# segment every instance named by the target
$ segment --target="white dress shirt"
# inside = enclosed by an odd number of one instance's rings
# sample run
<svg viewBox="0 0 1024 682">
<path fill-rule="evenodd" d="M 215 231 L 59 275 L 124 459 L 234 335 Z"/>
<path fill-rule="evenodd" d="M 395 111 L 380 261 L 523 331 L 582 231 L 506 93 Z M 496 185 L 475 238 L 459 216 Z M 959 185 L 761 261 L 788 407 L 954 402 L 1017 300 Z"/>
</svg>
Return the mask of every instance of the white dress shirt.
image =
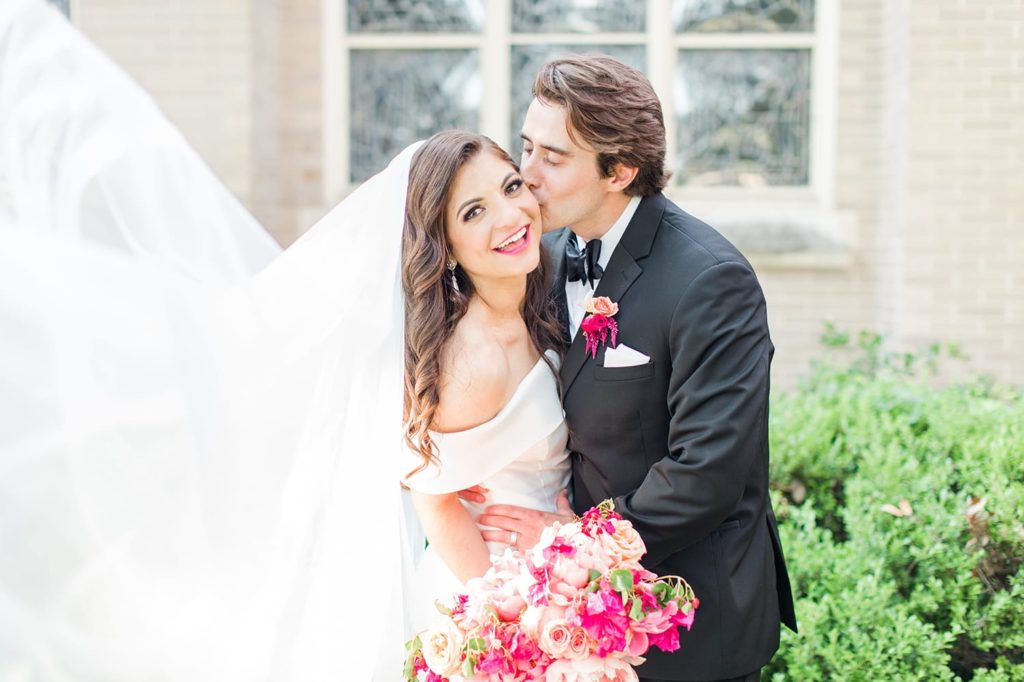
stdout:
<svg viewBox="0 0 1024 682">
<path fill-rule="evenodd" d="M 620 216 L 612 226 L 601 239 L 601 251 L 598 264 L 602 269 L 606 269 L 612 255 L 635 212 L 642 198 L 634 196 L 630 200 Z M 565 286 L 571 336 L 574 338 L 585 315 L 583 304 L 594 292 L 590 283 L 582 280 L 571 282 L 567 280 Z M 589 241 L 572 234 L 568 239 L 576 239 L 581 251 Z M 594 289 L 599 285 L 600 280 L 595 280 Z"/>
</svg>

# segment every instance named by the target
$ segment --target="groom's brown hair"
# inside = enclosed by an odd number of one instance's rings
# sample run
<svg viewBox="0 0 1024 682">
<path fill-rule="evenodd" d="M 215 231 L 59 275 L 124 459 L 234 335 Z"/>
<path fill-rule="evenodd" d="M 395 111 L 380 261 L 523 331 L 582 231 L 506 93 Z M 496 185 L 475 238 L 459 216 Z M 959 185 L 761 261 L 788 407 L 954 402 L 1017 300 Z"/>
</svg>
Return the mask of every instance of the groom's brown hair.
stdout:
<svg viewBox="0 0 1024 682">
<path fill-rule="evenodd" d="M 533 96 L 546 103 L 565 107 L 571 127 L 568 132 L 578 145 L 577 135 L 598 154 L 599 169 L 603 176 L 610 177 L 618 163 L 639 169 L 637 176 L 625 190 L 627 195 L 646 196 L 657 193 L 667 184 L 670 174 L 665 167 L 666 143 L 664 122 L 660 102 L 649 81 L 643 73 L 609 56 L 590 54 L 560 56 L 542 66 L 534 82 Z"/>
</svg>

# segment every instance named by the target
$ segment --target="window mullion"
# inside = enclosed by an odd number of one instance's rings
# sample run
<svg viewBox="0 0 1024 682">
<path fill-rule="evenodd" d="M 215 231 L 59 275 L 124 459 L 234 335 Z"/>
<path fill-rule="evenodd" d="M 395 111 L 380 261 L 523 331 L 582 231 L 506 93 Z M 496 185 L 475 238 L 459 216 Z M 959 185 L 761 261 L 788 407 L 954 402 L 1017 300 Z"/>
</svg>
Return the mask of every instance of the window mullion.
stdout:
<svg viewBox="0 0 1024 682">
<path fill-rule="evenodd" d="M 674 73 L 677 57 L 673 39 L 673 27 L 671 17 L 671 5 L 663 0 L 647 0 L 646 67 L 647 74 L 656 93 L 661 101 L 666 132 L 666 166 L 670 169 L 675 168 L 676 158 L 676 122 L 673 95 Z"/>
<path fill-rule="evenodd" d="M 733 34 L 719 33 L 683 33 L 674 38 L 675 46 L 682 49 L 720 49 L 724 50 L 745 49 L 813 49 L 818 42 L 818 36 L 814 33 L 755 34 L 747 33 L 737 33 Z"/>
<path fill-rule="evenodd" d="M 839 28 L 839 2 L 819 2 L 815 19 L 816 41 L 812 50 L 811 81 L 810 153 L 808 180 L 821 206 L 830 208 L 835 206 L 835 123 L 837 115 L 837 87 Z"/>
<path fill-rule="evenodd" d="M 486 0 L 486 7 L 484 27 L 480 45 L 480 63 L 482 87 L 482 95 L 480 111 L 480 131 L 491 138 L 506 150 L 510 150 L 509 129 L 509 121 L 511 114 L 510 53 L 509 36 L 511 32 L 511 14 L 508 0 Z"/>
<path fill-rule="evenodd" d="M 553 44 L 582 45 L 644 45 L 649 34 L 645 33 L 624 33 L 608 32 L 604 33 L 521 33 L 511 34 L 510 40 L 513 45 L 546 45 Z"/>
<path fill-rule="evenodd" d="M 349 141 L 351 132 L 349 128 L 349 48 L 346 42 L 346 27 L 347 19 L 343 3 L 338 0 L 321 0 L 321 86 L 322 114 L 321 118 L 322 164 L 321 200 L 326 207 L 336 203 L 343 197 L 350 176 Z"/>
<path fill-rule="evenodd" d="M 482 41 L 482 34 L 442 33 L 361 33 L 346 36 L 348 49 L 381 49 L 394 50 L 417 49 L 478 49 Z"/>
</svg>

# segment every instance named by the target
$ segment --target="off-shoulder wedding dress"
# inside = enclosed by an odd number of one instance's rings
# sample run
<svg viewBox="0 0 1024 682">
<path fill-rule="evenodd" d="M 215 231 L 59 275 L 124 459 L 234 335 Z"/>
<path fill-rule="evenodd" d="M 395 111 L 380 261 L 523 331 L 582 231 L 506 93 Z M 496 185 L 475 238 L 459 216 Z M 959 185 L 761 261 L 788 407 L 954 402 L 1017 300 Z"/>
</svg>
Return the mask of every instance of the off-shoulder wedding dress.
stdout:
<svg viewBox="0 0 1024 682">
<path fill-rule="evenodd" d="M 433 435 L 439 452 L 440 467 L 431 467 L 406 480 L 409 486 L 422 492 L 437 493 L 456 491 L 481 483 L 488 488 L 487 504 L 509 504 L 551 512 L 555 512 L 557 495 L 567 487 L 570 467 L 566 446 L 568 433 L 563 417 L 556 380 L 551 367 L 541 358 L 522 380 L 508 403 L 490 421 L 465 431 Z M 407 596 L 409 624 L 414 632 L 422 631 L 439 617 L 434 600 L 446 601 L 463 586 L 437 554 L 428 549 L 416 563 L 414 583 L 422 588 Z M 486 505 L 463 502 L 475 520 Z M 491 555 L 504 553 L 507 545 L 494 542 L 488 544 Z M 549 359 L 556 364 L 557 356 L 549 350 Z"/>
</svg>

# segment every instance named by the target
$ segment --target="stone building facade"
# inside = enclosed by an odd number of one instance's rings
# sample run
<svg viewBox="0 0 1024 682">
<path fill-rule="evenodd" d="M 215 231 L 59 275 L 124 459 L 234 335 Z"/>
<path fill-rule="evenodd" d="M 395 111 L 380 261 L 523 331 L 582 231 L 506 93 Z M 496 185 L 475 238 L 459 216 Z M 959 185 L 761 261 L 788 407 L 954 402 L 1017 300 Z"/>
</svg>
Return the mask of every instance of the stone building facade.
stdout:
<svg viewBox="0 0 1024 682">
<path fill-rule="evenodd" d="M 636 2 L 648 15 L 639 28 L 609 39 L 620 42 L 638 41 L 647 51 L 648 73 L 662 97 L 680 99 L 672 84 L 681 76 L 655 56 L 675 50 L 731 48 L 808 50 L 810 133 L 807 138 L 808 188 L 777 190 L 771 187 L 674 187 L 669 193 L 681 206 L 721 229 L 752 259 L 764 285 L 776 347 L 775 380 L 780 387 L 793 386 L 817 353 L 824 320 L 848 330 L 874 329 L 909 348 L 933 340 L 957 342 L 971 358 L 971 368 L 1019 385 L 1024 378 L 1024 0 L 797 0 L 748 4 L 813 7 L 814 29 L 795 36 L 679 36 L 653 14 L 678 23 L 672 0 Z M 515 149 L 513 115 L 507 92 L 517 55 L 545 42 L 543 25 L 532 35 L 508 39 L 509 13 L 521 10 L 527 0 L 465 0 L 481 25 L 476 34 L 445 39 L 406 36 L 387 27 L 358 34 L 344 28 L 359 7 L 390 4 L 363 0 L 70 0 L 70 19 L 149 91 L 221 178 L 284 245 L 288 244 L 354 184 L 350 125 L 356 116 L 350 96 L 360 87 L 356 50 L 403 48 L 401 40 L 481 51 L 476 79 L 480 129 Z M 672 135 L 686 134 L 683 118 L 670 121 Z M 460 5 L 456 2 L 395 2 L 390 5 Z M 574 31 L 593 46 L 584 25 Z"/>
</svg>

